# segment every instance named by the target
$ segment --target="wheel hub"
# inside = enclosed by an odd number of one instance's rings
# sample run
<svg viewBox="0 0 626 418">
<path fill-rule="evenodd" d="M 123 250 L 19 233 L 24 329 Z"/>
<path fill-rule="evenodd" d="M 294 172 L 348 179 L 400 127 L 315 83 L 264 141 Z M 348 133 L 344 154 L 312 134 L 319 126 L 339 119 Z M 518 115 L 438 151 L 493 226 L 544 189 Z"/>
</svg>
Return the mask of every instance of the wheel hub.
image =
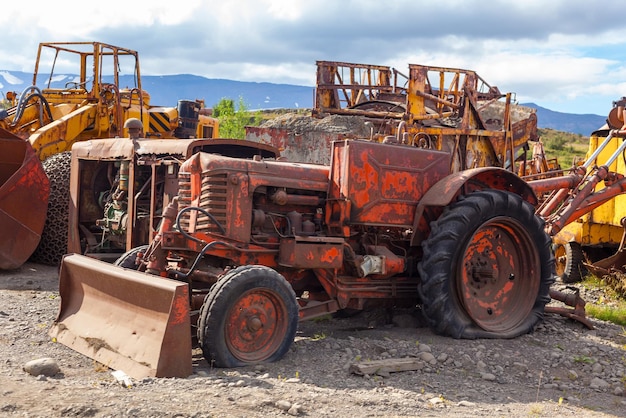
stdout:
<svg viewBox="0 0 626 418">
<path fill-rule="evenodd" d="M 255 332 L 262 328 L 262 324 L 263 326 L 261 319 L 257 316 L 255 316 L 247 319 L 247 329 L 251 332 Z"/>
<path fill-rule="evenodd" d="M 281 341 L 282 336 L 287 325 L 282 318 L 285 308 L 279 299 L 271 292 L 257 289 L 245 293 L 234 303 L 227 317 L 226 330 L 227 344 L 236 357 L 247 362 L 261 361 L 271 355 Z"/>
<path fill-rule="evenodd" d="M 460 300 L 471 319 L 486 330 L 496 332 L 512 328 L 527 316 L 532 307 L 539 282 L 538 256 L 529 237 L 522 226 L 507 218 L 494 218 L 481 226 L 470 239 L 465 250 L 463 267 L 460 273 L 458 290 Z"/>
</svg>

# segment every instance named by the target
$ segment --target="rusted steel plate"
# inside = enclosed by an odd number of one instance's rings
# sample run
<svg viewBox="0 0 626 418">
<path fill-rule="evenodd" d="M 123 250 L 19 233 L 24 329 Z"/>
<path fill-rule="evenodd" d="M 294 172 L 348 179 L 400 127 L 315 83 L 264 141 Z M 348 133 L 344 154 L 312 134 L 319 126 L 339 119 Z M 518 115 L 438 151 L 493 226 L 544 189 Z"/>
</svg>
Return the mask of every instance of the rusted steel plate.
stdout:
<svg viewBox="0 0 626 418">
<path fill-rule="evenodd" d="M 351 224 L 385 225 L 410 227 L 413 223 L 417 204 L 428 189 L 449 173 L 450 153 L 422 149 L 405 145 L 391 145 L 365 141 L 354 140 L 334 144 L 329 200 L 336 200 L 344 213 L 343 218 Z"/>
<path fill-rule="evenodd" d="M 279 260 L 279 265 L 295 268 L 340 268 L 343 263 L 343 250 L 344 240 L 335 238 L 323 237 L 299 237 L 297 238 L 288 238 L 282 239 L 280 243 Z"/>
<path fill-rule="evenodd" d="M 0 243 L 0 269 L 13 269 L 22 265 L 32 254 L 39 243 L 45 222 L 50 188 L 48 179 L 41 163 L 30 144 L 25 140 L 10 138 L 0 138 L 0 213 L 0 228 L 5 238 Z"/>
<path fill-rule="evenodd" d="M 246 130 L 246 139 L 270 145 L 279 149 L 282 156 L 292 162 L 303 162 L 329 165 L 330 161 L 331 147 L 332 142 L 342 140 L 349 136 L 345 133 L 337 133 L 318 131 L 308 131 L 298 132 L 294 130 L 277 128 L 248 127 Z"/>
</svg>

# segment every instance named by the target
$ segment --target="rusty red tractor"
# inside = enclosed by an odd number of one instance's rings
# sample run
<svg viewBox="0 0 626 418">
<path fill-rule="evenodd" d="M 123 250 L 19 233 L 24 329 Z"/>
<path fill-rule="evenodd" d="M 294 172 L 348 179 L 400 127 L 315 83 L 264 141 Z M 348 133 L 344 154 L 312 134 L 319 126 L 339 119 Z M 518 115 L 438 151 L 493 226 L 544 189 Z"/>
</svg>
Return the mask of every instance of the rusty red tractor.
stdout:
<svg viewBox="0 0 626 418">
<path fill-rule="evenodd" d="M 360 140 L 335 141 L 330 166 L 259 159 L 237 159 L 201 152 L 189 158 L 180 168 L 178 194 L 163 214 L 160 230 L 150 245 L 119 259 L 116 266 L 76 254 L 64 257 L 60 273 L 61 310 L 51 333 L 57 340 L 109 366 L 121 368 L 131 375 L 185 376 L 191 373 L 191 327 L 207 360 L 221 368 L 278 360 L 288 351 L 300 321 L 346 309 L 361 309 L 378 304 L 409 307 L 420 304 L 431 327 L 438 333 L 458 338 L 511 338 L 529 332 L 543 316 L 555 272 L 550 238 L 544 231 L 544 223 L 535 213 L 536 196 L 530 186 L 513 173 L 498 167 L 479 168 L 450 175 L 450 153 L 417 147 Z M 93 318 L 103 322 L 94 327 Z"/>
</svg>

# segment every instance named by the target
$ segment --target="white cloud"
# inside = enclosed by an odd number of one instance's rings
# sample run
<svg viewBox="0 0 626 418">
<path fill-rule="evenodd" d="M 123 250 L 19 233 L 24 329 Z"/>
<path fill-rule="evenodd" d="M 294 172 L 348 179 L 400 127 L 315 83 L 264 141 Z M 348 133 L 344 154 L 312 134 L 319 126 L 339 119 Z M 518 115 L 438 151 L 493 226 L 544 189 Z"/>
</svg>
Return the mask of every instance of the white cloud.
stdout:
<svg viewBox="0 0 626 418">
<path fill-rule="evenodd" d="M 237 80 L 315 85 L 315 60 L 329 60 L 393 66 L 403 71 L 411 63 L 476 70 L 488 83 L 516 93 L 519 99 L 542 103 L 558 103 L 593 113 L 591 95 L 611 94 L 609 86 L 614 86 L 613 97 L 625 95 L 626 72 L 623 68 L 626 30 L 619 16 L 623 15 L 623 3 L 618 1 L 554 0 L 495 0 L 487 2 L 476 0 L 422 0 L 418 5 L 412 0 L 397 0 L 385 3 L 378 0 L 237 0 L 225 1 L 180 0 L 176 1 L 154 0 L 147 3 L 113 0 L 103 3 L 69 0 L 59 4 L 27 1 L 22 3 L 10 2 L 4 4 L 0 22 L 5 30 L 0 59 L 4 70 L 32 71 L 38 42 L 100 41 L 139 50 L 143 74 L 150 75 L 184 73 Z"/>
<path fill-rule="evenodd" d="M 7 71 L 0 71 L 0 76 L 2 76 L 8 84 L 14 85 L 18 84 L 22 84 L 24 81 Z M 1 88 L 5 86 L 0 87 Z"/>
</svg>

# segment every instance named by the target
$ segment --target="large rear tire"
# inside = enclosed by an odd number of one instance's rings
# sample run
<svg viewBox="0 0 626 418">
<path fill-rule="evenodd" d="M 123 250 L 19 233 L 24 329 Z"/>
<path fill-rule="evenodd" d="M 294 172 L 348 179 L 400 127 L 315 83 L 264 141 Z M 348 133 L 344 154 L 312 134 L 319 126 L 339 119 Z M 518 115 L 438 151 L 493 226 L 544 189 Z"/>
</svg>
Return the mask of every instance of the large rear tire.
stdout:
<svg viewBox="0 0 626 418">
<path fill-rule="evenodd" d="M 46 219 L 39 244 L 30 259 L 34 262 L 49 265 L 59 265 L 63 256 L 67 253 L 68 231 L 68 214 L 69 208 L 71 151 L 56 154 L 47 158 L 42 164 L 50 182 L 50 192 Z"/>
<path fill-rule="evenodd" d="M 289 349 L 294 339 L 298 323 L 298 305 L 294 291 L 284 277 L 272 269 L 264 266 L 242 266 L 233 270 L 220 279 L 210 290 L 200 311 L 198 323 L 198 340 L 204 356 L 211 365 L 218 367 L 237 367 L 252 364 L 277 361 L 282 358 Z"/>
<path fill-rule="evenodd" d="M 546 303 L 550 302 L 549 293 L 550 287 L 554 280 L 554 259 L 551 249 L 551 240 L 544 230 L 544 222 L 535 215 L 534 208 L 517 195 L 499 190 L 488 190 L 472 193 L 446 208 L 438 220 L 431 224 L 431 234 L 423 244 L 423 258 L 418 267 L 421 279 L 418 290 L 420 295 L 424 315 L 432 329 L 439 334 L 460 338 L 512 338 L 532 331 L 537 323 L 542 320 Z"/>
</svg>

